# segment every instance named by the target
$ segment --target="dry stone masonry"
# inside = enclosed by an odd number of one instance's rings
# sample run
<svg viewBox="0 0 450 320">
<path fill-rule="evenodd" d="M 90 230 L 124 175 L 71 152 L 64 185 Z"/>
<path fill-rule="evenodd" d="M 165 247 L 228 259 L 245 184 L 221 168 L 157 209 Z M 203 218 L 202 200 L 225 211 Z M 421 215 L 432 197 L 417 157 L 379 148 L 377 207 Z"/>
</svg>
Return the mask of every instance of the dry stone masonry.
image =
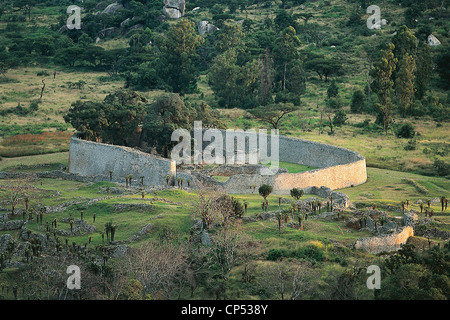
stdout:
<svg viewBox="0 0 450 320">
<path fill-rule="evenodd" d="M 252 193 L 262 184 L 272 184 L 274 194 L 288 194 L 292 188 L 301 188 L 307 193 L 319 192 L 329 196 L 333 190 L 354 186 L 364 183 L 367 179 L 366 164 L 365 158 L 353 151 L 335 146 L 294 138 L 279 136 L 279 157 L 280 161 L 310 166 L 318 169 L 298 173 L 289 173 L 281 168 L 275 175 L 260 175 L 260 165 L 229 166 L 220 166 L 212 170 L 198 170 L 193 166 L 177 170 L 175 162 L 168 159 L 148 154 L 132 148 L 85 141 L 74 136 L 71 140 L 70 150 L 69 173 L 84 177 L 94 177 L 98 180 L 112 181 L 124 183 L 127 175 L 132 175 L 135 182 L 143 179 L 143 186 L 167 186 L 166 175 L 172 176 L 172 180 L 182 177 L 185 182 L 190 181 L 190 187 L 197 188 L 206 186 L 229 193 L 241 194 Z M 220 182 L 212 177 L 217 174 L 231 176 L 226 182 Z M 336 194 L 336 199 L 341 199 L 340 195 Z M 270 152 L 270 140 L 267 144 Z"/>
</svg>

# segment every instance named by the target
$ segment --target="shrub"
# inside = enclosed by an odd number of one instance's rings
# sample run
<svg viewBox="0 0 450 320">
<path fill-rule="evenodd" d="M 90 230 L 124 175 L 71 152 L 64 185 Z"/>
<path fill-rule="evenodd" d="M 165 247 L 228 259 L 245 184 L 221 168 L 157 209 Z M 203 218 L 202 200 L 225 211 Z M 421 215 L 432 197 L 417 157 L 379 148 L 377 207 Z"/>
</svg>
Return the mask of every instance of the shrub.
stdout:
<svg viewBox="0 0 450 320">
<path fill-rule="evenodd" d="M 39 108 L 39 106 L 37 102 L 35 101 L 34 101 L 30 103 L 29 110 L 33 112 L 37 111 Z"/>
<path fill-rule="evenodd" d="M 338 126 L 341 125 L 345 124 L 345 123 L 348 119 L 346 113 L 343 109 L 341 109 L 336 112 L 334 117 L 333 120 L 333 124 Z"/>
<path fill-rule="evenodd" d="M 407 122 L 405 122 L 399 126 L 395 132 L 396 136 L 399 138 L 409 138 L 407 139 L 414 137 L 415 134 L 414 127 L 411 123 Z"/>
<path fill-rule="evenodd" d="M 37 76 L 48 76 L 50 75 L 48 71 L 44 70 L 40 71 L 38 71 L 37 74 Z"/>
<path fill-rule="evenodd" d="M 277 249 L 270 249 L 267 256 L 267 260 L 275 261 L 281 258 L 289 258 L 304 259 L 313 262 L 322 262 L 325 258 L 322 250 L 317 247 L 313 245 L 307 245 L 309 246 L 302 247 L 295 250 Z"/>
<path fill-rule="evenodd" d="M 450 165 L 445 162 L 444 160 L 436 159 L 434 160 L 433 166 L 436 170 L 438 175 L 441 176 L 445 176 L 450 175 Z"/>
<path fill-rule="evenodd" d="M 266 260 L 275 261 L 283 257 L 287 257 L 291 255 L 285 250 L 283 249 L 270 249 Z"/>
<path fill-rule="evenodd" d="M 359 113 L 366 109 L 366 98 L 362 90 L 358 90 L 353 93 L 351 104 L 350 106 L 351 112 L 355 113 Z"/>
<path fill-rule="evenodd" d="M 411 141 L 410 139 L 406 145 L 405 145 L 404 149 L 408 151 L 415 150 L 416 150 L 416 148 L 417 144 L 416 139 L 411 139 Z"/>
<path fill-rule="evenodd" d="M 312 261 L 316 261 L 319 262 L 324 260 L 324 255 L 322 251 L 318 248 L 315 246 L 305 246 L 307 247 L 298 248 L 294 254 L 295 257 L 299 259 L 304 259 Z"/>
</svg>

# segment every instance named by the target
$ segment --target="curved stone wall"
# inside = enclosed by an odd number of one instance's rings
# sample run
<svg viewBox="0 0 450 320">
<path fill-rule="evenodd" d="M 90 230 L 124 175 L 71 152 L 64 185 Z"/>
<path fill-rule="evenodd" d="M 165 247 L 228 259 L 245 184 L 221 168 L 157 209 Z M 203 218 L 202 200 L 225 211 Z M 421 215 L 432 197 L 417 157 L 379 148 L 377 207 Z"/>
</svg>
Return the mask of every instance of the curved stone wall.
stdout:
<svg viewBox="0 0 450 320">
<path fill-rule="evenodd" d="M 273 194 L 288 194 L 292 188 L 303 188 L 307 193 L 314 187 L 327 187 L 333 190 L 354 186 L 364 183 L 367 179 L 366 164 L 365 158 L 353 151 L 343 148 L 316 142 L 283 136 L 279 136 L 279 161 L 308 165 L 319 169 L 298 173 L 290 173 L 282 172 L 269 176 L 257 174 L 234 174 L 225 182 L 220 182 L 213 179 L 203 179 L 196 173 L 186 170 L 177 170 L 174 161 L 144 153 L 132 148 L 85 141 L 73 136 L 71 142 L 69 171 L 83 176 L 103 176 L 109 180 L 109 171 L 113 171 L 113 180 L 123 182 L 127 174 L 132 174 L 136 180 L 144 176 L 144 185 L 153 185 L 162 186 L 166 185 L 165 175 L 179 176 L 192 181 L 191 187 L 199 186 L 205 181 L 217 188 L 229 193 L 250 193 L 263 184 L 269 184 L 273 186 Z M 267 143 L 270 152 L 270 134 Z"/>
<path fill-rule="evenodd" d="M 320 187 L 324 186 L 334 190 L 358 185 L 367 182 L 366 162 L 364 157 L 357 153 L 348 149 L 311 141 L 283 136 L 279 136 L 279 161 L 305 165 L 320 168 L 314 170 L 297 173 L 279 173 L 272 176 L 250 175 L 235 175 L 230 177 L 229 180 L 221 184 L 225 191 L 232 193 L 247 193 L 254 186 L 259 186 L 262 184 L 269 184 L 273 186 L 273 193 L 278 194 L 288 194 L 292 188 L 300 188 L 308 192 L 314 187 Z"/>
<path fill-rule="evenodd" d="M 133 175 L 133 180 L 135 185 L 141 182 L 141 177 L 143 177 L 143 186 L 158 186 L 167 184 L 165 178 L 168 174 L 172 176 L 176 176 L 176 163 L 170 160 L 145 153 L 132 148 L 93 142 L 83 140 L 74 136 L 71 138 L 69 158 L 69 172 L 83 176 L 92 176 L 103 177 L 103 180 L 109 181 L 110 177 L 109 171 L 112 171 L 112 181 L 117 182 L 124 183 L 127 175 Z"/>
</svg>

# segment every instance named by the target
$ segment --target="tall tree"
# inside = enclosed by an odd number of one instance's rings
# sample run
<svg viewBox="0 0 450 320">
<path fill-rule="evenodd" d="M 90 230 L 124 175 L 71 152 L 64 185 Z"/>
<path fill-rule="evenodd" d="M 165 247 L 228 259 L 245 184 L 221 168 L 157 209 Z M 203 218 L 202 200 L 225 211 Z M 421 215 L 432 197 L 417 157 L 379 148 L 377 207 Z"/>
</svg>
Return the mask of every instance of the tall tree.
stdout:
<svg viewBox="0 0 450 320">
<path fill-rule="evenodd" d="M 159 71 L 162 77 L 174 92 L 182 94 L 191 93 L 196 89 L 198 76 L 198 71 L 195 66 L 195 62 L 198 57 L 196 50 L 204 41 L 203 37 L 197 35 L 194 23 L 185 19 L 181 19 L 174 25 L 170 27 L 165 37 L 161 36 L 157 41 L 160 52 L 160 58 Z"/>
<path fill-rule="evenodd" d="M 269 49 L 266 49 L 264 56 L 260 58 L 260 101 L 262 105 L 266 105 L 268 101 L 272 100 L 270 96 L 272 92 L 272 89 L 274 77 L 273 63 L 272 59 L 270 55 Z"/>
<path fill-rule="evenodd" d="M 279 37 L 276 41 L 275 46 L 273 51 L 274 59 L 277 73 L 277 77 L 281 82 L 282 91 L 286 89 L 287 76 L 289 63 L 290 64 L 299 58 L 299 53 L 298 48 L 300 44 L 300 41 L 296 33 L 296 30 L 291 26 L 289 26 L 281 33 Z"/>
<path fill-rule="evenodd" d="M 395 83 L 396 88 L 397 96 L 399 100 L 402 114 L 404 118 L 408 109 L 411 115 L 412 113 L 412 107 L 415 89 L 414 84 L 415 74 L 414 76 L 415 68 L 415 61 L 413 57 L 406 52 L 399 64 L 399 69 Z"/>
<path fill-rule="evenodd" d="M 224 105 L 228 107 L 243 107 L 243 101 L 248 99 L 255 95 L 255 90 L 257 89 L 259 73 L 258 66 L 255 62 L 249 62 L 243 65 L 238 65 L 238 51 L 234 48 L 230 48 L 230 49 L 215 57 L 208 73 L 208 82 L 215 95 L 222 100 Z"/>
<path fill-rule="evenodd" d="M 391 99 L 394 82 L 392 79 L 392 75 L 396 67 L 398 61 L 393 52 L 395 47 L 393 43 L 389 43 L 386 50 L 381 50 L 381 58 L 371 71 L 371 74 L 374 80 L 373 83 L 373 88 L 377 95 L 379 100 L 377 107 L 382 116 L 383 128 L 386 134 L 387 134 L 392 115 L 392 110 L 393 104 Z"/>
<path fill-rule="evenodd" d="M 419 49 L 417 54 L 416 63 L 416 75 L 415 80 L 416 94 L 416 98 L 422 99 L 425 94 L 427 90 L 428 83 L 430 78 L 433 67 L 433 60 L 431 48 L 428 44 L 424 43 Z"/>
</svg>

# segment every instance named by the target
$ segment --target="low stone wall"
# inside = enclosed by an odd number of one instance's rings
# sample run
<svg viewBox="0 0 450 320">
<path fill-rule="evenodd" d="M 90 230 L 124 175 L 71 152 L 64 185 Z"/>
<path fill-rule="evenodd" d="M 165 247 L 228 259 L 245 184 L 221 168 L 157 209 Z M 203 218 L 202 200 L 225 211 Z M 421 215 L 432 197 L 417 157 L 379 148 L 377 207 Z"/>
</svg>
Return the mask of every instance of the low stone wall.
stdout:
<svg viewBox="0 0 450 320">
<path fill-rule="evenodd" d="M 398 232 L 392 234 L 373 237 L 362 238 L 357 240 L 354 245 L 354 248 L 362 250 L 369 252 L 373 254 L 377 254 L 383 252 L 394 252 L 399 250 L 402 245 L 406 243 L 409 237 L 414 236 L 414 229 L 410 226 L 406 226 Z"/>
<path fill-rule="evenodd" d="M 90 142 L 78 138 L 75 136 L 71 138 L 69 161 L 69 169 L 70 173 L 84 176 L 97 176 L 107 182 L 110 178 L 110 170 L 112 173 L 112 181 L 117 182 L 124 183 L 127 175 L 133 175 L 133 179 L 135 186 L 143 176 L 143 186 L 158 186 L 166 184 L 165 175 L 176 176 L 176 165 L 174 161 L 146 153 L 127 147 Z"/>
</svg>

